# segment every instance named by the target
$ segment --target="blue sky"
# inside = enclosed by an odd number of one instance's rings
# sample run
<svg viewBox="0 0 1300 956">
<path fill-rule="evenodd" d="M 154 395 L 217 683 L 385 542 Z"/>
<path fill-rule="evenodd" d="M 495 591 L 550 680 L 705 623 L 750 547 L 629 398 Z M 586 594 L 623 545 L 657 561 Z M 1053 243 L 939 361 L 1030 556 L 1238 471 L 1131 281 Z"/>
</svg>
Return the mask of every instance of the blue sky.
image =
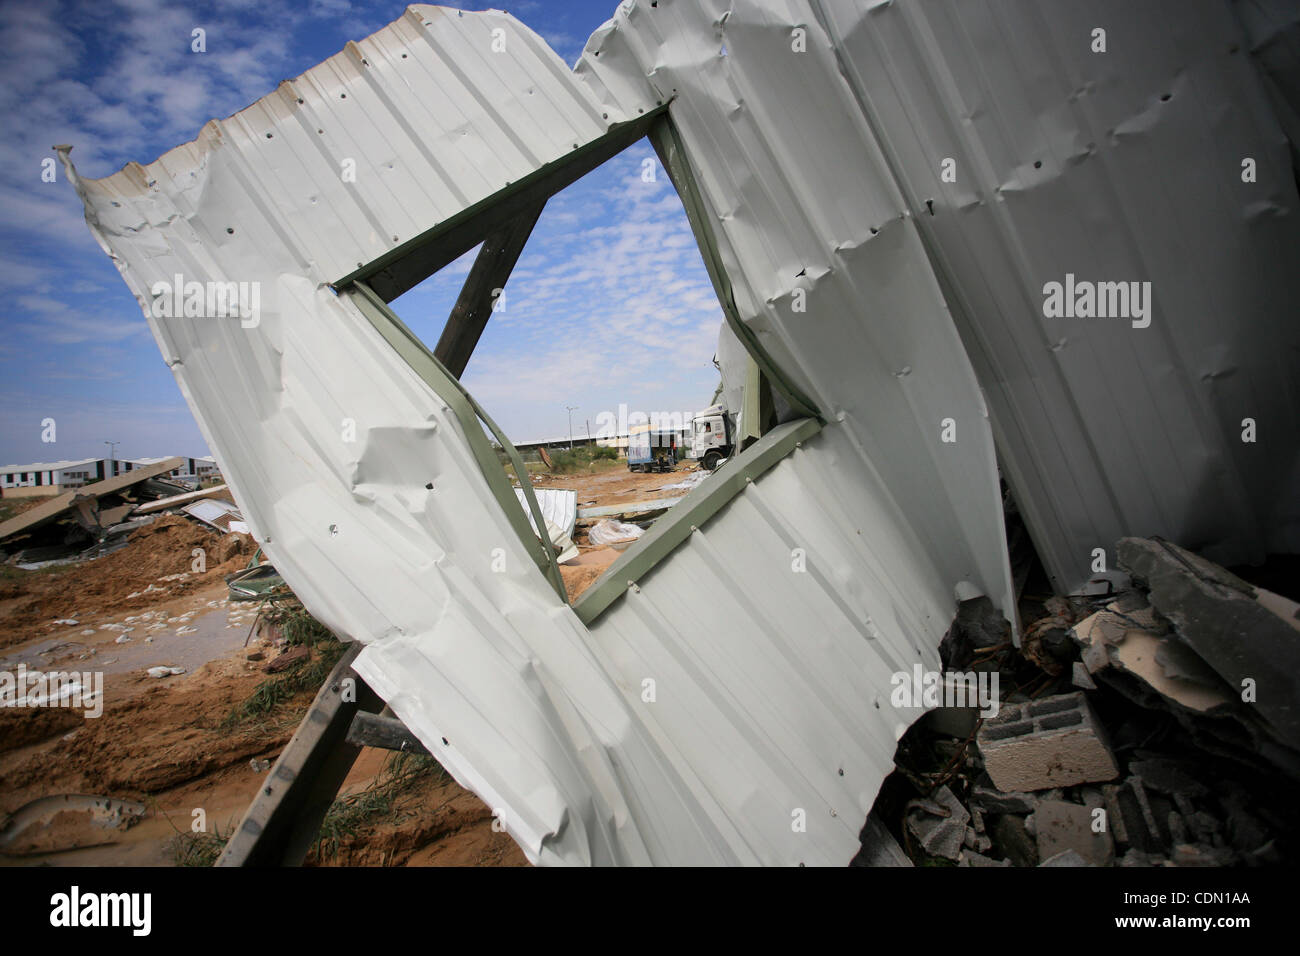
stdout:
<svg viewBox="0 0 1300 956">
<path fill-rule="evenodd" d="M 103 177 L 130 161 L 147 162 L 194 137 L 207 120 L 231 115 L 300 73 L 400 16 L 406 4 L 341 0 L 233 0 L 205 5 L 144 0 L 0 3 L 0 108 L 5 130 L 0 156 L 0 288 L 3 292 L 3 331 L 0 335 L 0 464 L 103 456 L 114 439 L 119 457 L 205 454 L 207 449 L 134 299 L 85 226 L 81 204 L 59 169 L 56 182 L 42 182 L 42 164 L 57 143 L 74 144 L 73 159 L 83 177 Z M 644 141 L 550 200 L 464 375 L 465 384 L 513 439 L 565 435 L 570 404 L 577 435 L 621 403 L 645 411 L 693 410 L 707 405 L 719 377 L 711 364 L 721 315 L 679 202 L 662 169 L 645 183 L 642 161 L 654 153 Z M 574 63 L 590 33 L 612 14 L 617 0 L 505 0 L 463 7 L 506 9 L 541 35 L 568 64 Z M 472 261 L 467 256 L 394 302 L 397 312 L 432 346 Z M 206 30 L 207 54 L 191 53 L 191 30 Z M 56 443 L 42 443 L 42 419 L 57 422 Z"/>
</svg>

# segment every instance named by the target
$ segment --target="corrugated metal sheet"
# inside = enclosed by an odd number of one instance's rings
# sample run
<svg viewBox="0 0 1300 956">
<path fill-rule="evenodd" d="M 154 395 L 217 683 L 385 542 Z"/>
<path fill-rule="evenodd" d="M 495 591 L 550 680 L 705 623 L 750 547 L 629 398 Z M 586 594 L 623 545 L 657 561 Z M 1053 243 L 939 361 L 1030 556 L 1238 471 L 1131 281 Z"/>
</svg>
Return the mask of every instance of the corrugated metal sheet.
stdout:
<svg viewBox="0 0 1300 956">
<path fill-rule="evenodd" d="M 575 528 L 577 515 L 577 493 L 571 490 L 538 488 L 534 492 L 544 521 L 552 525 L 566 536 L 572 537 Z M 523 490 L 516 488 L 516 495 L 522 507 L 526 507 Z M 524 511 L 535 532 L 536 528 L 531 515 Z"/>
<path fill-rule="evenodd" d="M 924 152 L 900 165 L 908 109 L 954 129 L 952 141 L 973 151 L 984 116 L 1015 139 L 1036 122 L 1049 143 L 1060 112 L 996 99 L 1020 79 L 992 80 L 977 110 L 944 92 L 965 48 L 911 4 L 627 3 L 592 38 L 573 75 L 512 17 L 412 8 L 401 20 L 151 165 L 79 185 L 92 227 L 146 307 L 152 282 L 172 278 L 263 283 L 261 321 L 150 318 L 156 336 L 260 543 L 311 612 L 339 633 L 368 644 L 355 667 L 460 781 L 488 801 L 532 860 L 545 863 L 845 863 L 891 759 L 896 735 L 916 714 L 890 705 L 890 674 L 938 665 L 936 648 L 959 598 L 987 592 L 1004 609 L 1011 603 L 993 439 L 976 371 L 997 399 L 1004 460 L 1058 577 L 1073 575 L 1073 550 L 1104 530 L 1107 510 L 1136 521 L 1171 469 L 1150 453 L 1130 477 L 1080 403 L 1097 398 L 1088 377 L 1105 373 L 1114 425 L 1134 445 L 1212 431 L 1204 402 L 1187 415 L 1158 386 L 1188 379 L 1193 363 L 1153 324 L 1156 352 L 1129 354 L 1104 336 L 1081 339 L 1098 357 L 1065 373 L 1026 357 L 1044 337 L 1024 290 L 1042 273 L 997 259 L 1023 240 L 1004 210 L 1032 190 L 1018 148 L 985 163 L 992 183 L 1014 185 L 992 214 L 936 191 L 935 216 L 917 206 Z M 506 184 L 668 99 L 744 323 L 829 421 L 822 431 L 744 491 L 587 627 L 556 598 L 488 490 L 457 420 L 329 281 L 484 199 Z M 939 222 L 1002 222 L 983 233 L 999 284 L 973 309 L 975 274 Z M 1244 225 L 1215 205 L 1213 222 L 1236 238 L 1290 228 L 1290 194 L 1268 185 Z M 1202 360 L 1217 357 L 1200 333 L 1213 325 L 1225 342 L 1208 374 L 1228 392 L 1249 381 L 1217 373 L 1256 353 L 1207 316 L 1188 330 Z M 1234 310 L 1210 258 L 1227 240 L 1180 224 L 1179 240 L 1196 250 L 1201 282 L 1217 310 Z M 1079 478 L 1079 504 L 1057 487 L 1025 483 L 1031 465 L 1057 478 L 1060 443 L 1046 425 L 1060 414 L 1066 438 L 1089 447 L 1065 457 Z M 1039 269 L 1128 266 L 1092 247 L 1113 238 L 1104 228 L 1043 258 Z M 1063 98 L 1073 59 L 1034 60 L 1029 95 Z M 966 34 L 998 34 L 1003 16 L 987 6 L 943 7 Z M 1122 227 L 1138 261 L 1170 260 L 1169 232 Z M 1268 289 L 1246 321 L 1275 345 L 1271 273 L 1239 265 Z M 1007 70 L 1045 35 L 1003 30 L 1004 63 L 978 62 L 979 71 Z M 1065 152 L 1050 169 L 1066 196 L 1085 161 Z M 1180 448 L 1166 452 L 1201 476 L 1216 465 Z M 1118 34 L 1148 20 L 1115 7 Z M 1116 48 L 1114 72 L 1147 53 Z M 357 158 L 357 183 L 338 178 L 346 157 Z M 916 70 L 903 91 L 886 88 L 903 69 Z M 1120 141 L 1159 125 L 1118 126 Z M 1260 480 L 1281 488 L 1271 456 Z M 492 30 L 503 31 L 505 53 L 491 53 Z M 1273 415 L 1278 397 L 1260 393 L 1261 408 Z M 1268 115 L 1252 115 L 1268 147 Z M 878 30 L 902 44 L 877 50 Z M 1043 384 L 1018 393 L 1022 373 Z M 961 87 L 982 91 L 977 69 Z M 1127 412 L 1147 400 L 1159 414 Z"/>
<path fill-rule="evenodd" d="M 875 6 L 819 2 L 814 5 L 868 122 L 877 134 L 920 229 L 990 404 L 1003 470 L 1058 588 L 1074 589 L 1092 578 L 1092 550 L 1104 547 L 1113 570 L 1115 541 L 1124 534 L 1162 535 L 1226 564 L 1258 560 L 1267 551 L 1300 551 L 1300 328 L 1295 321 L 1300 278 L 1292 263 L 1300 243 L 1300 204 L 1286 140 L 1229 6 L 1217 0 L 1131 3 L 1026 0 L 997 4 L 904 2 Z M 1044 318 L 1044 285 L 1070 274 L 1089 281 L 1150 281 L 1154 308 L 1149 328 L 1120 319 Z M 1242 160 L 1256 160 L 1257 182 L 1242 182 Z M 1241 441 L 1246 417 L 1258 424 L 1258 442 Z M 1106 53 L 1093 52 L 1093 29 L 1106 28 Z M 944 158 L 955 160 L 956 182 L 942 181 Z"/>
<path fill-rule="evenodd" d="M 229 502 L 208 497 L 182 505 L 181 510 L 191 516 L 224 532 L 248 530 L 237 507 Z"/>
<path fill-rule="evenodd" d="M 992 449 L 972 375 L 912 228 L 901 221 L 885 231 L 878 260 L 861 257 L 866 222 L 897 218 L 898 199 L 878 163 L 857 207 L 820 202 L 772 259 L 762 252 L 763 222 L 800 205 L 774 157 L 750 180 L 760 206 L 735 221 L 749 237 L 731 250 L 747 316 L 773 289 L 759 288 L 756 271 L 778 266 L 785 278 L 833 253 L 863 265 L 813 304 L 795 335 L 807 351 L 798 369 L 839 420 L 800 452 L 834 520 L 804 501 L 808 485 L 772 472 L 705 529 L 706 537 L 668 560 L 699 564 L 696 548 L 715 548 L 719 570 L 674 593 L 670 607 L 710 605 L 705 631 L 679 612 L 649 628 L 646 601 L 618 601 L 590 632 L 546 585 L 485 487 L 455 418 L 358 314 L 351 300 L 324 287 L 337 273 L 475 202 L 504 182 L 604 132 L 593 111 L 610 123 L 651 109 L 660 98 L 630 59 L 604 79 L 589 65 L 619 49 L 620 36 L 602 33 L 567 86 L 549 92 L 545 134 L 510 124 L 557 74 L 554 61 L 518 59 L 500 70 L 489 57 L 491 29 L 505 30 L 507 50 L 536 50 L 536 38 L 501 14 L 455 16 L 414 7 L 402 20 L 152 165 L 81 183 L 91 223 L 146 307 L 152 283 L 182 272 L 186 279 L 262 282 L 261 322 L 150 318 L 156 335 L 260 543 L 311 611 L 341 634 L 370 643 L 355 666 L 458 779 L 487 800 L 534 861 L 846 863 L 891 756 L 896 731 L 915 715 L 887 706 L 890 673 L 918 661 L 937 666 L 935 647 L 952 614 L 955 588 L 1007 594 Z M 707 69 L 708 83 L 680 81 L 681 93 L 701 100 L 699 117 L 682 116 L 691 133 L 725 115 L 712 43 L 685 37 L 675 70 Z M 744 595 L 754 586 L 807 607 L 798 624 L 775 632 Z M 703 182 L 730 178 L 751 145 L 738 137 L 698 155 Z M 896 319 L 881 333 L 862 332 L 859 312 L 842 306 L 857 294 Z M 941 452 L 937 444 L 941 405 L 963 419 L 964 442 Z M 655 704 L 641 699 L 646 674 L 628 654 L 631 646 L 663 668 Z M 713 652 L 693 663 L 682 653 L 710 639 L 740 656 L 731 668 Z M 357 189 L 338 181 L 338 159 L 359 155 Z M 747 661 L 744 635 L 763 635 L 773 646 Z M 826 134 L 796 125 L 775 140 L 783 150 L 803 136 Z M 750 531 L 781 550 L 756 556 L 744 540 Z M 872 433 L 872 401 L 899 418 Z M 747 83 L 764 72 L 758 47 L 741 70 Z M 793 580 L 792 547 L 804 552 L 811 572 Z M 716 762 L 717 740 L 728 741 L 730 773 Z M 817 53 L 823 82 L 836 68 L 825 49 Z M 341 440 L 345 421 L 356 423 L 356 443 Z M 443 78 L 410 92 L 411 76 Z M 456 124 L 440 117 L 481 104 Z M 738 123 L 746 138 L 775 134 Z M 792 814 L 807 811 L 806 830 L 792 825 Z M 754 575 L 780 575 L 771 589 Z"/>
</svg>

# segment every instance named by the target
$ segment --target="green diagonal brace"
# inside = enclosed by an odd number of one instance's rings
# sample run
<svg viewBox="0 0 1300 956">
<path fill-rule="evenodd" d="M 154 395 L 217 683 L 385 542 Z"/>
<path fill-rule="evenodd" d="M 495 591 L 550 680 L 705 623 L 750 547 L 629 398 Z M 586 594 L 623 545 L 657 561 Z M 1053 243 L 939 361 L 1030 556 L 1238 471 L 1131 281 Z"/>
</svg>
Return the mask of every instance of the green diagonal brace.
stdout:
<svg viewBox="0 0 1300 956">
<path fill-rule="evenodd" d="M 786 378 L 760 344 L 753 330 L 740 318 L 731 284 L 723 265 L 704 200 L 671 118 L 666 116 L 659 118 L 650 129 L 649 137 L 682 202 L 702 257 L 728 325 L 766 377 L 781 393 L 795 414 L 820 420 L 820 414 L 814 403 Z"/>
<path fill-rule="evenodd" d="M 815 419 L 805 418 L 781 424 L 772 429 L 738 457 L 724 465 L 654 523 L 651 529 L 626 552 L 614 562 L 595 584 L 581 595 L 574 606 L 574 611 L 585 624 L 589 624 L 636 582 L 744 489 L 746 485 L 776 465 L 802 443 L 817 434 L 823 425 Z"/>
</svg>

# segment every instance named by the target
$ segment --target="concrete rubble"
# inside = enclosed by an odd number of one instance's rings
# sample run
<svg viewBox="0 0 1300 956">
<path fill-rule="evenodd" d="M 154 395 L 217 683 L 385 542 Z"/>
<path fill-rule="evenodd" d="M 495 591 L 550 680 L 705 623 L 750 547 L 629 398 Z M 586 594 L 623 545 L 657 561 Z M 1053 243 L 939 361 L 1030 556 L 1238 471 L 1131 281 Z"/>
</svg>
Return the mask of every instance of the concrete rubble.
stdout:
<svg viewBox="0 0 1300 956">
<path fill-rule="evenodd" d="M 997 626 L 995 611 L 974 601 L 959 614 L 945 644 L 946 680 L 963 671 L 997 672 L 1004 691 L 997 714 L 980 719 L 974 708 L 939 707 L 900 741 L 896 773 L 886 783 L 875 810 L 883 820 L 901 822 L 904 846 L 918 864 L 984 867 L 1183 867 L 1272 865 L 1292 857 L 1298 833 L 1292 807 L 1300 789 L 1290 724 L 1291 677 L 1300 665 L 1294 602 L 1173 545 L 1156 539 L 1124 539 L 1117 548 L 1133 586 L 1093 597 L 1022 599 L 1026 641 L 1016 649 Z M 1030 635 L 1066 634 L 1069 654 L 1045 653 Z M 1252 700 L 1251 686 L 1270 696 L 1269 707 Z"/>
<path fill-rule="evenodd" d="M 1000 789 L 1013 791 L 1041 789 L 1114 779 L 1118 771 L 1104 735 L 1083 694 L 1076 693 L 1005 706 L 997 716 L 983 723 L 978 738 L 989 775 Z"/>
</svg>

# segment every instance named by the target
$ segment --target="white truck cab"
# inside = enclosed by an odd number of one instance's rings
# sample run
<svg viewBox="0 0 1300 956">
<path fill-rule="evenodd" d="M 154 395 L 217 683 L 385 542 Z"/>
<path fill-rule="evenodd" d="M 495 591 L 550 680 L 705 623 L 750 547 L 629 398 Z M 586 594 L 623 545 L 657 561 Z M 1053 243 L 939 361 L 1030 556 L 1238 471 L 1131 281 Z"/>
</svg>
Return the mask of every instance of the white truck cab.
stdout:
<svg viewBox="0 0 1300 956">
<path fill-rule="evenodd" d="M 690 452 L 690 458 L 702 461 L 703 468 L 712 471 L 722 459 L 730 457 L 733 451 L 733 438 L 730 420 L 724 405 L 716 404 L 698 413 L 692 420 L 692 438 Z"/>
</svg>

